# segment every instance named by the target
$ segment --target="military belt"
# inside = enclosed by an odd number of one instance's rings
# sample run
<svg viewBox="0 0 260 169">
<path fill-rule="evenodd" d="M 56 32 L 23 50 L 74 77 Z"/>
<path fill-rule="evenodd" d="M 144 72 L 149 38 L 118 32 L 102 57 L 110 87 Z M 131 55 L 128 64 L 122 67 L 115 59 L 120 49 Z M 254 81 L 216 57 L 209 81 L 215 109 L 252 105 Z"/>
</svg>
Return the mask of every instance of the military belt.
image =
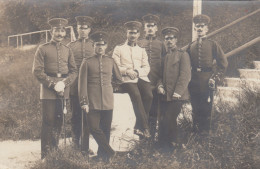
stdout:
<svg viewBox="0 0 260 169">
<path fill-rule="evenodd" d="M 212 72 L 212 68 L 211 67 L 201 68 L 203 67 L 199 67 L 197 68 L 192 68 L 192 71 L 195 72 Z"/>
<path fill-rule="evenodd" d="M 54 73 L 45 73 L 49 76 L 52 77 L 65 78 L 69 75 L 68 74 Z"/>
</svg>

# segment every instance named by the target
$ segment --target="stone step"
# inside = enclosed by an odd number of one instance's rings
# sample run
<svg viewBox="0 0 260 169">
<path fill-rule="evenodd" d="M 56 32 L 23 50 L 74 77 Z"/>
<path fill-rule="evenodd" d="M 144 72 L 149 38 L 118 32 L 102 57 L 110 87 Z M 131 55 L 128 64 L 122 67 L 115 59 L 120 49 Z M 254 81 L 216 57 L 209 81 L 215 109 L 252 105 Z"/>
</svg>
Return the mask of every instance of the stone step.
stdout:
<svg viewBox="0 0 260 169">
<path fill-rule="evenodd" d="M 255 69 L 260 69 L 260 61 L 255 61 L 253 62 Z"/>
<path fill-rule="evenodd" d="M 240 77 L 243 78 L 249 79 L 247 78 L 252 79 L 258 79 L 259 81 L 260 77 L 260 70 L 256 69 L 238 69 L 239 73 L 240 73 Z"/>
<path fill-rule="evenodd" d="M 252 79 L 248 78 L 249 79 L 233 78 L 225 78 L 225 83 L 226 87 L 238 87 L 249 86 L 253 87 L 259 85 L 260 85 L 260 80 L 256 79 Z"/>
<path fill-rule="evenodd" d="M 241 93 L 239 93 L 240 91 L 238 87 L 218 87 L 217 96 L 218 97 L 221 99 L 231 98 L 235 98 Z"/>
</svg>

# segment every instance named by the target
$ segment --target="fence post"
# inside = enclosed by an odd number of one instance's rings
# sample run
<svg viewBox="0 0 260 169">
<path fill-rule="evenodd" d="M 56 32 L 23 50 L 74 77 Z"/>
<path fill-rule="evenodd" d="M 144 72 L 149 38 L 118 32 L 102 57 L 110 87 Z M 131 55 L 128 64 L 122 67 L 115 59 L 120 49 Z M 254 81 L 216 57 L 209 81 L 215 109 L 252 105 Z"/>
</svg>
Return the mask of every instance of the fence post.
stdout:
<svg viewBox="0 0 260 169">
<path fill-rule="evenodd" d="M 18 36 L 16 36 L 17 38 L 17 47 L 18 49 L 19 41 Z"/>
<path fill-rule="evenodd" d="M 10 37 L 8 35 L 8 48 L 10 45 Z"/>
<path fill-rule="evenodd" d="M 20 36 L 21 40 L 21 49 L 23 46 L 23 42 L 22 35 Z"/>
<path fill-rule="evenodd" d="M 48 33 L 47 29 L 45 33 L 46 35 L 46 44 L 48 41 Z"/>
</svg>

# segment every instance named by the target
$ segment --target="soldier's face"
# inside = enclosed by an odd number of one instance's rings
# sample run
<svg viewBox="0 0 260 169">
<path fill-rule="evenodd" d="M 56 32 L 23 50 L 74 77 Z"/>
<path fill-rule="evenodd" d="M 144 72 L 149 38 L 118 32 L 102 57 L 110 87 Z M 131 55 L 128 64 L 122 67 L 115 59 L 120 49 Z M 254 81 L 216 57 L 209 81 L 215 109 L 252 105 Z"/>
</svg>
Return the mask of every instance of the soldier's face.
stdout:
<svg viewBox="0 0 260 169">
<path fill-rule="evenodd" d="M 97 55 L 104 55 L 107 47 L 107 44 L 102 42 L 103 43 L 97 42 L 95 42 L 94 45 L 94 50 Z"/>
<path fill-rule="evenodd" d="M 172 48 L 176 47 L 177 39 L 178 38 L 174 35 L 166 35 L 164 39 L 165 39 L 165 41 L 167 48 Z"/>
<path fill-rule="evenodd" d="M 208 31 L 208 26 L 206 24 L 202 23 L 198 23 L 194 25 L 196 26 L 194 28 L 197 33 L 198 38 L 199 37 L 202 37 L 206 35 Z"/>
<path fill-rule="evenodd" d="M 148 36 L 154 36 L 158 30 L 157 25 L 154 23 L 145 23 L 144 27 L 144 31 L 147 37 Z"/>
<path fill-rule="evenodd" d="M 52 28 L 51 35 L 52 35 L 52 39 L 55 41 L 60 42 L 63 40 L 66 35 L 66 33 L 65 28 Z"/>
<path fill-rule="evenodd" d="M 91 28 L 87 25 L 77 25 L 77 31 L 79 35 L 79 38 L 88 38 L 89 32 L 90 34 Z"/>
<path fill-rule="evenodd" d="M 127 30 L 127 38 L 129 42 L 136 42 L 140 35 L 140 32 L 136 30 Z"/>
</svg>

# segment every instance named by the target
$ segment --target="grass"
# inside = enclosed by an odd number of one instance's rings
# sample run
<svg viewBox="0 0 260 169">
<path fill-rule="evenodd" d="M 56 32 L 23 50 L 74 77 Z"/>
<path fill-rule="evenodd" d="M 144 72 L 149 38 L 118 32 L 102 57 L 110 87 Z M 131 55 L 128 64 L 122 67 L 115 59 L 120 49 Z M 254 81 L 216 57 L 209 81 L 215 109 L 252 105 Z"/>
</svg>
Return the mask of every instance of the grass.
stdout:
<svg viewBox="0 0 260 169">
<path fill-rule="evenodd" d="M 62 168 L 65 166 L 69 169 L 76 168 L 80 169 L 89 168 L 137 168 L 144 169 L 149 168 L 153 169 L 162 168 L 199 168 L 206 169 L 210 168 L 215 169 L 222 168 L 251 169 L 260 167 L 260 118 L 259 114 L 260 102 L 260 89 L 253 89 L 247 86 L 243 87 L 243 92 L 237 95 L 239 102 L 240 103 L 230 107 L 230 103 L 220 101 L 216 104 L 212 122 L 212 133 L 210 138 L 203 135 L 197 135 L 190 133 L 190 121 L 187 119 L 184 125 L 182 120 L 182 130 L 188 138 L 186 144 L 181 147 L 169 152 L 164 152 L 154 144 L 148 141 L 136 142 L 135 146 L 129 153 L 125 152 L 118 154 L 112 163 L 97 162 L 90 159 L 88 163 L 87 158 L 74 149 L 65 149 L 63 148 L 50 154 L 47 158 L 45 162 L 38 161 L 33 168 L 39 169 L 48 168 Z"/>
</svg>

